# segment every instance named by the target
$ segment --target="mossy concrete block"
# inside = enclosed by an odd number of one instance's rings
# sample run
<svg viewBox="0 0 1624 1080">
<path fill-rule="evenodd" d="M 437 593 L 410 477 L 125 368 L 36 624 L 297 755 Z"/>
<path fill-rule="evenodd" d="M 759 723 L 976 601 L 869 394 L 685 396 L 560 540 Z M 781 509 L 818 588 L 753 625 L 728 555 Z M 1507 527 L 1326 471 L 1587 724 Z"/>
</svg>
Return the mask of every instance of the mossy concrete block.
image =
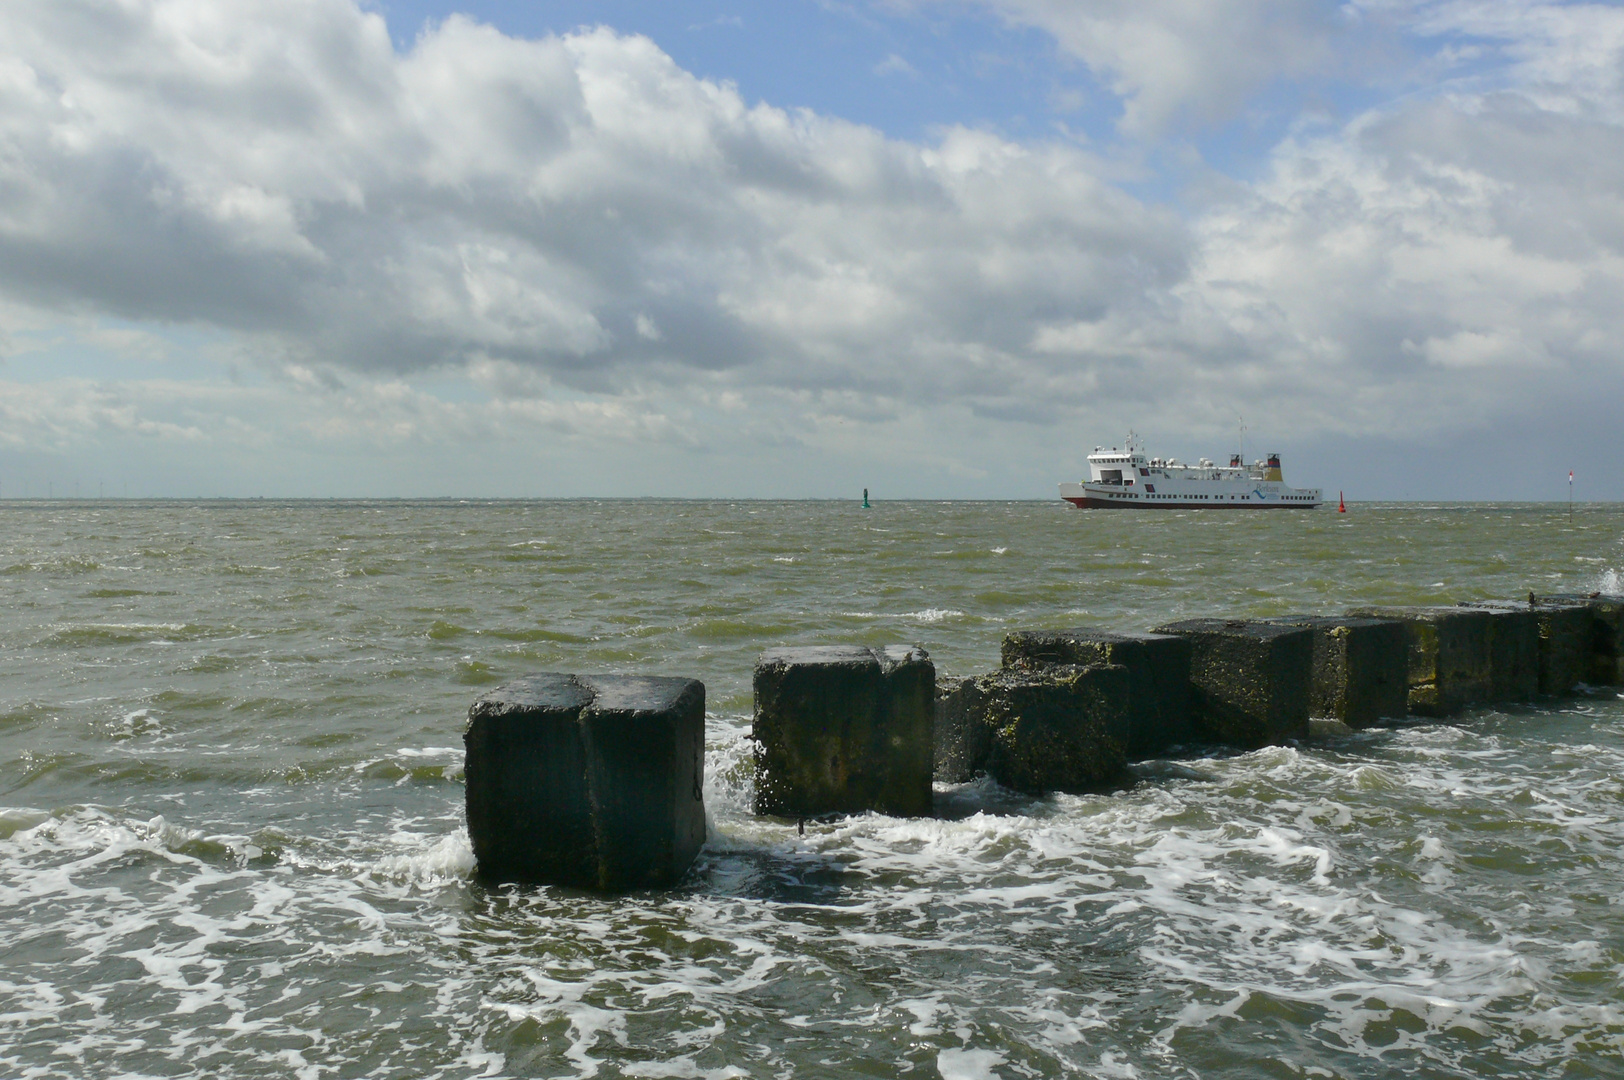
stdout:
<svg viewBox="0 0 1624 1080">
<path fill-rule="evenodd" d="M 1176 634 L 1189 640 L 1192 646 L 1191 675 L 1197 733 L 1207 739 L 1244 747 L 1256 747 L 1307 737 L 1309 726 L 1314 643 L 1314 633 L 1307 628 L 1255 620 L 1206 618 L 1179 621 L 1154 628 L 1157 633 Z"/>
<path fill-rule="evenodd" d="M 1456 607 L 1359 607 L 1348 610 L 1350 616 L 1394 619 L 1404 623 L 1408 636 L 1408 704 L 1410 713 L 1432 717 L 1451 716 L 1467 706 L 1493 701 L 1494 686 L 1491 674 L 1491 614 L 1480 609 Z"/>
<path fill-rule="evenodd" d="M 756 744 L 756 813 L 793 817 L 876 811 L 896 816 L 928 816 L 932 811 L 935 697 L 935 668 L 924 650 L 914 647 L 817 646 L 781 649 L 762 654 L 755 669 L 753 738 Z"/>
<path fill-rule="evenodd" d="M 1581 680 L 1594 685 L 1624 685 L 1624 596 L 1596 594 L 1560 594 L 1536 599 L 1537 606 L 1580 605 L 1591 618 L 1588 670 Z"/>
<path fill-rule="evenodd" d="M 1504 685 L 1503 668 L 1521 671 L 1503 656 L 1506 648 L 1503 631 L 1494 648 L 1496 694 L 1506 700 L 1522 700 L 1534 694 L 1567 695 L 1590 675 L 1595 621 L 1587 603 L 1536 599 L 1531 594 L 1529 603 L 1511 601 L 1471 603 L 1462 606 L 1479 607 L 1497 614 L 1496 627 L 1504 626 L 1498 615 L 1531 624 L 1534 637 L 1534 669 L 1533 687 L 1519 686 L 1520 694 L 1508 692 Z"/>
<path fill-rule="evenodd" d="M 1162 755 L 1170 747 L 1194 738 L 1190 681 L 1191 643 L 1181 635 L 1112 631 L 1094 627 L 1080 627 L 1060 630 L 1010 632 L 1003 641 L 1001 661 L 1006 669 L 1029 669 L 1051 665 L 1113 665 L 1127 668 L 1129 683 L 1129 712 L 1125 743 L 1129 761 Z"/>
<path fill-rule="evenodd" d="M 1539 635 L 1539 692 L 1549 695 L 1569 695 L 1592 675 L 1594 618 L 1587 605 L 1536 603 L 1534 609 Z"/>
<path fill-rule="evenodd" d="M 980 698 L 975 691 L 973 678 L 938 678 L 936 684 L 934 731 L 934 779 L 949 783 L 963 783 L 985 770 L 991 744 L 991 730 L 973 710 Z"/>
<path fill-rule="evenodd" d="M 1461 607 L 1486 611 L 1492 616 L 1489 635 L 1490 661 L 1490 702 L 1514 702 L 1531 700 L 1539 693 L 1539 628 L 1535 610 L 1525 602 L 1462 602 Z"/>
<path fill-rule="evenodd" d="M 1401 718 L 1407 713 L 1408 685 L 1408 634 L 1404 624 L 1396 620 L 1339 616 L 1284 616 L 1267 621 L 1307 628 L 1314 634 L 1310 707 L 1311 716 L 1336 720 L 1352 728 L 1370 727 L 1384 719 Z"/>
<path fill-rule="evenodd" d="M 701 682 L 682 678 L 542 673 L 502 685 L 473 702 L 464 732 L 468 828 L 481 877 L 491 881 L 575 886 L 610 891 L 669 885 L 681 880 L 704 843 L 703 768 L 705 692 Z"/>
<path fill-rule="evenodd" d="M 1129 671 L 1120 665 L 1046 665 L 1027 669 L 1008 669 L 956 682 L 939 697 L 938 759 L 943 780 L 963 781 L 983 772 L 1007 787 L 1027 793 L 1093 791 L 1119 777 L 1126 764 L 1126 735 L 1131 697 Z"/>
</svg>

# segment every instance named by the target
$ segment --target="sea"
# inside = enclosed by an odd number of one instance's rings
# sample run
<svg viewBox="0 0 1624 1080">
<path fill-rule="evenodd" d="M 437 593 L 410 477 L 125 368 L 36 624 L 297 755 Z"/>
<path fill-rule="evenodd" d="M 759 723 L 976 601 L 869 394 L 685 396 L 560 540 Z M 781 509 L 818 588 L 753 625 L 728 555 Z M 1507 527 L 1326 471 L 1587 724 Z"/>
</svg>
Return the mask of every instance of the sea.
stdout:
<svg viewBox="0 0 1624 1080">
<path fill-rule="evenodd" d="M 0 1077 L 941 1077 L 1261 1078 L 1624 1077 L 1624 701 L 1616 688 L 1355 732 L 1320 724 L 1309 741 L 1245 752 L 1206 745 L 1135 766 L 1116 788 L 1087 795 L 1022 796 L 984 780 L 937 788 L 931 818 L 865 815 L 799 824 L 752 815 L 751 670 L 760 651 L 780 644 L 917 643 L 951 676 L 992 671 L 1007 631 L 1084 625 L 1140 630 L 1177 617 L 1340 612 L 1353 604 L 1442 604 L 1552 592 L 1622 591 L 1624 506 L 1373 504 L 1286 513 L 1078 511 L 1061 502 L 711 501 L 8 501 L 0 507 Z M 480 884 L 465 827 L 461 728 L 472 700 L 505 680 L 540 671 L 682 675 L 705 683 L 707 845 L 680 887 L 621 895 Z"/>
</svg>

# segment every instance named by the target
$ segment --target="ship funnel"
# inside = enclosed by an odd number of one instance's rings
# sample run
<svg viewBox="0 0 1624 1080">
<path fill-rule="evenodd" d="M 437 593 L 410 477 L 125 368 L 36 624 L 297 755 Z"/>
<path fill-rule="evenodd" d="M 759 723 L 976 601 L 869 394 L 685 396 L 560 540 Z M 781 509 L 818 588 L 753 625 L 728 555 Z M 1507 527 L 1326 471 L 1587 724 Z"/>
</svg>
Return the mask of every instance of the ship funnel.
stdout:
<svg viewBox="0 0 1624 1080">
<path fill-rule="evenodd" d="M 1283 478 L 1280 462 L 1280 454 L 1271 452 L 1267 457 L 1267 462 L 1263 479 L 1267 481 L 1281 482 Z"/>
</svg>

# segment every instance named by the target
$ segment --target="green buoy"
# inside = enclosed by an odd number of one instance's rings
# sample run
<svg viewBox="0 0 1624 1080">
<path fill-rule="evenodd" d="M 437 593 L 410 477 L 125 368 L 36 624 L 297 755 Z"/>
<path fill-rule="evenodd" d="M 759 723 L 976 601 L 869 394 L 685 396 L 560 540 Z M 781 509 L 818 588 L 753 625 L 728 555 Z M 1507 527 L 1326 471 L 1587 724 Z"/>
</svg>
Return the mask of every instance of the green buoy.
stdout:
<svg viewBox="0 0 1624 1080">
<path fill-rule="evenodd" d="M 871 508 L 869 500 L 868 488 L 863 488 L 863 499 L 862 508 L 867 509 Z"/>
</svg>

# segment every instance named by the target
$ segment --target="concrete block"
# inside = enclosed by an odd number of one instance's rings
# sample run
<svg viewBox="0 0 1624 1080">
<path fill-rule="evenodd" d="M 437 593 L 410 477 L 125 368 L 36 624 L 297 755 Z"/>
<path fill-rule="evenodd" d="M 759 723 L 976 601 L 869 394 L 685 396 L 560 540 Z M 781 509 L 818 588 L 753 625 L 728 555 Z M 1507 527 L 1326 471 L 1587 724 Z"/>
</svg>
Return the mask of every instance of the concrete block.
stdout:
<svg viewBox="0 0 1624 1080">
<path fill-rule="evenodd" d="M 971 780 L 985 769 L 991 746 L 991 729 L 974 709 L 982 699 L 975 690 L 973 678 L 938 678 L 936 684 L 934 731 L 934 778 L 952 784 Z"/>
<path fill-rule="evenodd" d="M 1313 632 L 1313 654 L 1310 699 L 1310 716 L 1338 721 L 1352 728 L 1366 728 L 1384 719 L 1400 718 L 1407 714 L 1408 680 L 1408 634 L 1404 625 L 1396 620 L 1332 616 L 1285 616 L 1266 621 L 1307 628 Z"/>
<path fill-rule="evenodd" d="M 899 816 L 927 816 L 932 813 L 935 695 L 935 668 L 924 650 L 914 647 L 815 646 L 775 650 L 762 654 L 755 668 L 753 737 L 756 743 L 756 813 L 793 817 L 873 811 Z"/>
<path fill-rule="evenodd" d="M 1539 636 L 1539 692 L 1550 695 L 1569 695 L 1592 675 L 1594 618 L 1588 607 L 1574 604 L 1552 604 L 1538 603 L 1535 607 Z"/>
<path fill-rule="evenodd" d="M 1181 635 L 1192 643 L 1191 677 L 1197 732 L 1207 739 L 1251 748 L 1307 737 L 1309 727 L 1314 635 L 1308 628 L 1257 621 L 1206 618 L 1179 621 L 1155 628 L 1156 632 Z"/>
<path fill-rule="evenodd" d="M 1408 703 L 1411 714 L 1433 717 L 1451 716 L 1467 706 L 1493 701 L 1494 687 L 1491 674 L 1491 615 L 1484 610 L 1458 607 L 1358 607 L 1348 610 L 1350 616 L 1395 619 L 1405 624 L 1408 637 Z"/>
<path fill-rule="evenodd" d="M 962 782 L 983 771 L 1007 787 L 1030 794 L 1051 791 L 1080 792 L 1095 790 L 1118 777 L 1126 765 L 1125 739 L 1130 703 L 1130 674 L 1122 665 L 1048 665 L 1025 669 L 1008 669 L 954 683 L 939 697 L 938 761 L 942 766 L 941 779 Z"/>
<path fill-rule="evenodd" d="M 1115 665 L 1127 668 L 1129 684 L 1129 708 L 1126 732 L 1112 732 L 1125 740 L 1128 760 L 1139 760 L 1164 754 L 1169 747 L 1194 739 L 1192 701 L 1189 677 L 1192 647 L 1187 639 L 1178 635 L 1111 631 L 1092 626 L 1050 631 L 1017 631 L 1006 635 L 1002 647 L 1002 664 L 1008 669 L 1030 669 L 1050 665 Z"/>
<path fill-rule="evenodd" d="M 1488 612 L 1492 617 L 1489 630 L 1490 666 L 1490 702 L 1531 701 L 1539 692 L 1539 628 L 1535 613 L 1527 603 L 1490 601 L 1486 602 L 1464 602 L 1458 606 Z"/>
<path fill-rule="evenodd" d="M 1481 608 L 1495 614 L 1499 641 L 1492 642 L 1495 692 L 1499 700 L 1525 700 L 1537 693 L 1551 695 L 1567 695 L 1590 674 L 1594 620 L 1587 603 L 1555 600 L 1538 600 L 1530 594 L 1530 602 L 1496 601 L 1468 603 L 1461 606 Z M 1504 628 L 1507 619 L 1530 624 L 1534 638 L 1534 675 L 1531 680 L 1522 677 L 1514 692 L 1506 687 L 1507 672 L 1520 672 L 1524 662 L 1520 657 L 1507 659 Z M 1519 628 L 1519 646 L 1524 632 Z M 1522 684 L 1532 682 L 1532 688 Z"/>
<path fill-rule="evenodd" d="M 1624 685 L 1624 596 L 1596 594 L 1562 594 L 1537 598 L 1538 606 L 1581 605 L 1591 617 L 1591 636 L 1587 674 L 1580 680 L 1598 686 Z"/>
<path fill-rule="evenodd" d="M 682 879 L 706 839 L 703 786 L 705 692 L 702 683 L 684 678 L 543 673 L 506 683 L 473 702 L 464 732 L 468 827 L 480 875 L 490 881 L 576 886 L 611 891 L 670 885 Z"/>
</svg>

